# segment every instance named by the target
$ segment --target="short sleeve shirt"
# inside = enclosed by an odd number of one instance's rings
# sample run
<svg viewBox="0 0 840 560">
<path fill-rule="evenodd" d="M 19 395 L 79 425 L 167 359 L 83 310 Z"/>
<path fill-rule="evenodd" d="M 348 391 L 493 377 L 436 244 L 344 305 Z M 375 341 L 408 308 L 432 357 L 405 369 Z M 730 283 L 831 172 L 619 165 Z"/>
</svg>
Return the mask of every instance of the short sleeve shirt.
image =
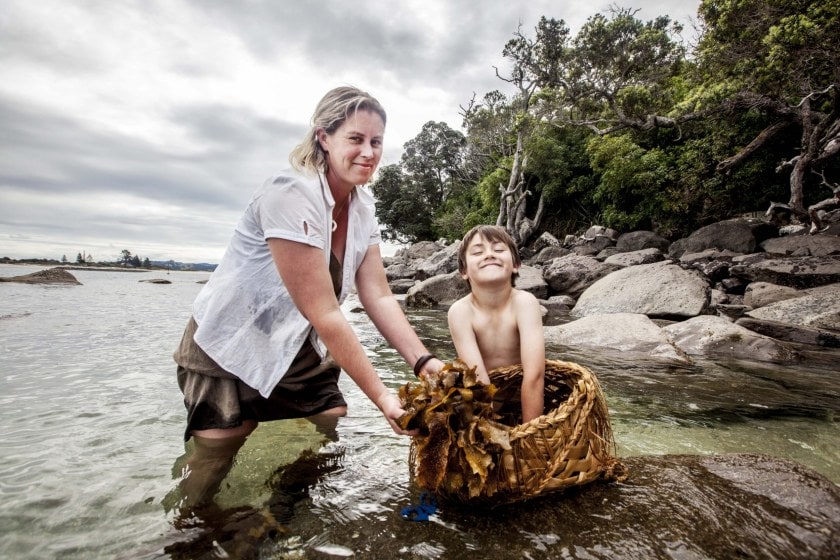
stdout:
<svg viewBox="0 0 840 560">
<path fill-rule="evenodd" d="M 328 268 L 331 251 L 332 212 L 335 202 L 323 175 L 306 175 L 289 169 L 268 180 L 254 194 L 236 228 L 222 260 L 195 300 L 192 313 L 198 325 L 194 340 L 220 367 L 235 375 L 267 397 L 288 369 L 307 336 L 312 336 L 312 343 L 323 357 L 323 350 L 311 325 L 295 306 L 280 277 L 266 240 L 276 238 L 303 243 L 324 250 L 324 266 Z M 347 240 L 342 269 L 342 289 L 338 300 L 342 302 L 354 287 L 355 276 L 370 246 L 381 241 L 373 198 L 364 187 L 356 187 L 350 203 Z"/>
</svg>

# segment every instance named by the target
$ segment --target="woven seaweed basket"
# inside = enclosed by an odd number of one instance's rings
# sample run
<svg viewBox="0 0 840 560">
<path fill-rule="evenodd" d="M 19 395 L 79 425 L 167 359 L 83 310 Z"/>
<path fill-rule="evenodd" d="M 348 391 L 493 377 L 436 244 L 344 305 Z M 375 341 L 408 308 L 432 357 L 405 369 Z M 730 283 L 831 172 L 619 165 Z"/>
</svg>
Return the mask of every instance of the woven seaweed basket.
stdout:
<svg viewBox="0 0 840 560">
<path fill-rule="evenodd" d="M 500 504 L 519 501 L 589 483 L 596 480 L 625 480 L 626 468 L 615 456 L 615 447 L 605 397 L 595 376 L 589 369 L 572 362 L 545 360 L 545 414 L 527 423 L 520 425 L 521 415 L 520 391 L 522 378 L 521 364 L 489 371 L 490 380 L 497 390 L 493 398 L 493 408 L 501 417 L 500 422 L 509 439 L 509 449 L 498 447 L 491 449 L 492 465 L 477 493 L 475 484 L 442 484 L 436 488 L 429 488 L 438 498 L 460 502 Z M 416 474 L 418 440 L 415 436 L 409 457 L 411 472 Z M 458 453 L 454 441 L 450 452 Z"/>
</svg>

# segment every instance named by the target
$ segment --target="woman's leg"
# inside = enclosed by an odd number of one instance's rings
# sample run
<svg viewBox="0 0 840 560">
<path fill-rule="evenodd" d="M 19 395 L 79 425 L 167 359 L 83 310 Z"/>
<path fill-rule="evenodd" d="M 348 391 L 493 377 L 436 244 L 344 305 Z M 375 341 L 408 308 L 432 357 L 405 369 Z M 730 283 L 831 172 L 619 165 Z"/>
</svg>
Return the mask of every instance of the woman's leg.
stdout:
<svg viewBox="0 0 840 560">
<path fill-rule="evenodd" d="M 314 415 L 307 417 L 307 420 L 314 424 L 318 432 L 324 434 L 331 441 L 338 441 L 337 428 L 337 424 L 340 417 L 347 416 L 347 406 L 340 406 L 328 409 Z"/>
<path fill-rule="evenodd" d="M 257 421 L 247 420 L 237 428 L 197 430 L 192 431 L 193 449 L 186 463 L 187 471 L 180 485 L 187 506 L 194 506 L 209 502 L 218 491 L 222 482 L 232 467 L 235 456 L 246 440 L 248 435 L 257 427 Z"/>
</svg>

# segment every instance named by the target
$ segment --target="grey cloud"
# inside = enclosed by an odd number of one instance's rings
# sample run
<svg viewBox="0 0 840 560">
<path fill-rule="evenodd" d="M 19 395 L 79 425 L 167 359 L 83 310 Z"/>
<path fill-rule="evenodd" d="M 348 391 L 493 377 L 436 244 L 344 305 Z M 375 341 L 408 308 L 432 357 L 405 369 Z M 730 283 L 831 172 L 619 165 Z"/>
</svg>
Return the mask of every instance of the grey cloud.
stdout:
<svg viewBox="0 0 840 560">
<path fill-rule="evenodd" d="M 119 191 L 157 200 L 188 204 L 200 201 L 204 204 L 227 206 L 242 206 L 242 183 L 257 171 L 243 172 L 243 168 L 268 167 L 284 163 L 275 148 L 285 137 L 299 138 L 305 130 L 298 125 L 290 125 L 257 115 L 247 108 L 208 106 L 173 109 L 173 123 L 187 128 L 194 139 L 195 149 L 182 153 L 169 152 L 141 140 L 102 131 L 82 120 L 47 112 L 42 108 L 0 97 L 0 120 L 4 125 L 0 140 L 0 188 L 16 187 L 30 191 L 54 192 L 83 190 L 87 192 Z"/>
</svg>

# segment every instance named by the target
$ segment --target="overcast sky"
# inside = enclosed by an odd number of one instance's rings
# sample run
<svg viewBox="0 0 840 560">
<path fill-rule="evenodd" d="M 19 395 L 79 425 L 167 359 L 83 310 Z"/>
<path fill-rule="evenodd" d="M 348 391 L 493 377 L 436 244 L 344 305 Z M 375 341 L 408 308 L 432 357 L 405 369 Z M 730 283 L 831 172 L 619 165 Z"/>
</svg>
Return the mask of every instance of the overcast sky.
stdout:
<svg viewBox="0 0 840 560">
<path fill-rule="evenodd" d="M 371 92 L 389 112 L 382 165 L 398 162 L 403 144 L 415 136 L 426 121 L 443 121 L 460 130 L 459 106 L 496 88 L 508 93 L 493 67 L 507 68 L 501 50 L 520 24 L 530 37 L 541 15 L 565 20 L 574 34 L 591 14 L 606 11 L 613 1 L 569 2 L 538 0 L 354 0 L 242 0 L 2 0 L 0 24 L 0 257 L 74 259 L 82 250 L 98 260 L 116 260 L 123 248 L 149 259 L 218 262 L 234 226 L 253 192 L 266 178 L 287 166 L 287 154 L 306 132 L 317 100 L 333 86 L 351 84 Z M 646 21 L 665 14 L 689 27 L 700 0 L 637 0 L 617 5 L 640 9 L 636 17 Z"/>
</svg>

